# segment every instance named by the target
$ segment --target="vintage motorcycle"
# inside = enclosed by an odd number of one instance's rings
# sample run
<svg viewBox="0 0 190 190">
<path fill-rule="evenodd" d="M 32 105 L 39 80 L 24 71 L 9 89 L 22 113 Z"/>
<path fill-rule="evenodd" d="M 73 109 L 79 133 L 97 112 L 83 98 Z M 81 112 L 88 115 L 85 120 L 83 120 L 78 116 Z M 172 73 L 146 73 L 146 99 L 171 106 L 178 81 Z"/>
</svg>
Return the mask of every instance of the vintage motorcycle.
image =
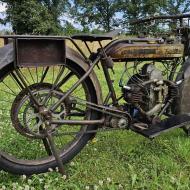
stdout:
<svg viewBox="0 0 190 190">
<path fill-rule="evenodd" d="M 190 121 L 190 102 L 189 97 L 190 93 L 190 63 L 189 34 L 190 28 L 184 25 L 184 18 L 190 18 L 190 15 L 177 15 L 173 16 L 160 16 L 137 21 L 133 23 L 142 23 L 157 19 L 176 19 L 180 20 L 180 26 L 176 31 L 176 36 L 164 38 L 147 38 L 113 39 L 118 30 L 104 35 L 75 35 L 71 37 L 59 36 L 1 36 L 6 44 L 0 50 L 0 113 L 1 117 L 0 124 L 0 136 L 1 140 L 0 147 L 0 168 L 11 173 L 30 175 L 36 173 L 47 172 L 49 168 L 59 167 L 59 172 L 64 173 L 63 165 L 69 161 L 80 152 L 83 147 L 95 136 L 96 132 L 112 130 L 130 130 L 149 138 L 153 138 L 169 130 L 176 128 L 181 128 L 190 135 L 190 129 L 188 125 Z M 103 97 L 99 80 L 95 72 L 95 66 L 99 68 L 99 62 L 103 71 L 106 84 L 108 89 L 105 97 Z M 110 74 L 114 69 L 114 63 L 120 64 L 120 72 L 114 74 L 120 77 L 119 83 L 115 85 Z M 86 57 L 82 48 L 77 45 L 76 40 L 82 40 L 91 55 Z M 98 43 L 99 47 L 96 52 L 92 52 L 88 42 Z M 118 96 L 113 85 L 119 86 L 121 94 Z M 112 41 L 105 46 L 101 45 L 104 40 Z M 75 49 L 70 48 L 65 43 L 69 41 Z"/>
</svg>

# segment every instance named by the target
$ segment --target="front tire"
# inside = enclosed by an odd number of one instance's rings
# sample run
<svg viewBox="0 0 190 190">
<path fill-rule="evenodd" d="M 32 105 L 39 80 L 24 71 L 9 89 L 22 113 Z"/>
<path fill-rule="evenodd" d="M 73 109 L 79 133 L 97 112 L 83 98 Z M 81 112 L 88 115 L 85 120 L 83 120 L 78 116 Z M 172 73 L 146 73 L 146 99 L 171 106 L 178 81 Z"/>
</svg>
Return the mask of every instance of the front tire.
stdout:
<svg viewBox="0 0 190 190">
<path fill-rule="evenodd" d="M 185 79 L 181 85 L 180 83 L 179 90 L 179 95 L 174 101 L 172 105 L 172 113 L 176 115 L 179 114 L 181 114 L 190 113 L 190 103 L 189 99 L 190 95 L 190 77 L 189 77 Z M 182 127 L 183 130 L 189 137 L 190 133 L 190 126 L 188 125 Z M 177 80 L 180 80 L 181 76 L 180 78 Z"/>
<path fill-rule="evenodd" d="M 181 114 L 185 113 L 189 113 L 190 115 L 190 77 L 188 78 L 186 78 L 181 86 L 180 101 L 179 111 Z M 183 129 L 185 133 L 189 136 L 190 136 L 190 125 L 186 125 L 188 126 L 184 126 Z"/>
</svg>

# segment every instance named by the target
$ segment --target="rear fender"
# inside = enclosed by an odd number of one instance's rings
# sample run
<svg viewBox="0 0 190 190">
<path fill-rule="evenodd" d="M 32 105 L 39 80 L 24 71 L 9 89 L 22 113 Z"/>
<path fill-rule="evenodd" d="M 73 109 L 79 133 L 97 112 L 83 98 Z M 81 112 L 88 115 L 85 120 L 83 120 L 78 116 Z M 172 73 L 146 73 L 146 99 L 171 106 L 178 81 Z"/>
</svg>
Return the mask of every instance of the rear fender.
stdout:
<svg viewBox="0 0 190 190">
<path fill-rule="evenodd" d="M 7 74 L 7 73 L 11 72 L 14 68 L 14 52 L 13 43 L 12 43 L 5 45 L 6 46 L 0 48 L 0 79 L 2 80 Z"/>
<path fill-rule="evenodd" d="M 5 47 L 0 48 L 0 76 L 1 80 L 9 73 L 14 70 L 14 50 L 13 45 L 11 42 L 10 44 L 3 46 Z M 66 47 L 66 59 L 68 64 L 70 64 L 74 63 L 81 67 L 84 71 L 87 71 L 89 67 L 89 66 L 83 57 L 76 51 L 68 47 Z M 93 84 L 96 94 L 97 98 L 97 102 L 98 104 L 102 104 L 102 93 L 101 89 L 100 84 L 94 71 L 89 75 L 91 76 L 89 76 Z"/>
</svg>

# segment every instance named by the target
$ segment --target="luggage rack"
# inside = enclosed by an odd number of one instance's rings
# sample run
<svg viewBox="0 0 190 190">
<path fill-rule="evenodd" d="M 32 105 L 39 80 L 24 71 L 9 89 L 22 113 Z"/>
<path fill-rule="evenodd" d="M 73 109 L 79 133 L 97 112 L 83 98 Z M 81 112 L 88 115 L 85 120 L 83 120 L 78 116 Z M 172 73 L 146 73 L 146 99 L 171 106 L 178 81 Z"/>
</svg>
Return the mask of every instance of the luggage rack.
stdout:
<svg viewBox="0 0 190 190">
<path fill-rule="evenodd" d="M 6 45 L 10 43 L 13 43 L 14 52 L 15 57 L 15 61 L 14 62 L 16 67 L 29 67 L 44 66 L 59 65 L 65 63 L 66 59 L 66 45 L 65 41 L 67 40 L 70 41 L 82 56 L 84 59 L 88 59 L 87 58 L 80 47 L 79 47 L 75 41 L 75 40 L 70 37 L 64 36 L 51 36 L 31 35 L 2 35 L 0 38 L 3 38 L 5 46 Z"/>
</svg>

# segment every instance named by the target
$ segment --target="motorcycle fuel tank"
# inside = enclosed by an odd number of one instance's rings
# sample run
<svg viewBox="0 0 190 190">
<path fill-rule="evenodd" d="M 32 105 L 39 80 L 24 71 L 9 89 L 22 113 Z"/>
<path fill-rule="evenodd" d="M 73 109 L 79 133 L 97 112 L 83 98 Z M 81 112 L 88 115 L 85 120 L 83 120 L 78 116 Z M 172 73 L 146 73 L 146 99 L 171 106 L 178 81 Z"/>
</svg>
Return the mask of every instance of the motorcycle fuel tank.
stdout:
<svg viewBox="0 0 190 190">
<path fill-rule="evenodd" d="M 130 41 L 123 40 L 125 41 L 120 41 L 106 51 L 107 55 L 111 57 L 114 61 L 122 61 L 140 59 L 144 60 L 151 59 L 170 59 L 179 58 L 184 56 L 184 45 L 182 44 L 176 43 L 172 44 L 162 43 L 158 43 L 155 41 L 151 41 L 147 40 L 136 42 L 131 41 L 131 43 L 128 42 Z"/>
</svg>

